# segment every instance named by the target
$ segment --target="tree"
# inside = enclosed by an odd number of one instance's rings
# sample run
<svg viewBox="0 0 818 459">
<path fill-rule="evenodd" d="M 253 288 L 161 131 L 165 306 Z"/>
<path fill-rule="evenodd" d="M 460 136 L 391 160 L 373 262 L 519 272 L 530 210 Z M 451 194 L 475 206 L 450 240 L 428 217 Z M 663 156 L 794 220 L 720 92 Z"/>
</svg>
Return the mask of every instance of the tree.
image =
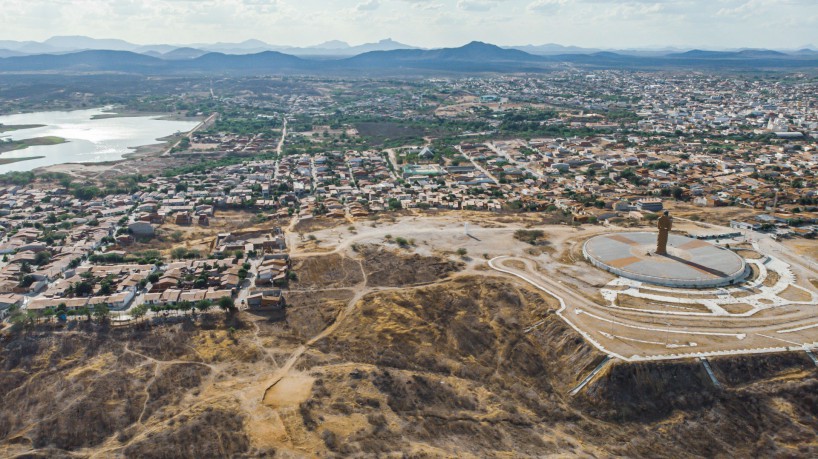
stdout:
<svg viewBox="0 0 818 459">
<path fill-rule="evenodd" d="M 53 317 L 57 315 L 57 313 L 54 309 L 48 308 L 43 312 L 43 316 L 46 318 L 49 323 L 51 322 Z"/>
<path fill-rule="evenodd" d="M 96 320 L 100 323 L 104 322 L 109 318 L 110 314 L 110 310 L 107 305 L 102 303 L 99 303 L 93 306 L 93 315 Z"/>
<path fill-rule="evenodd" d="M 111 282 L 109 279 L 105 279 L 100 283 L 100 287 L 99 294 L 102 295 L 109 295 L 111 294 L 113 289 L 112 286 Z"/>
<path fill-rule="evenodd" d="M 188 311 L 193 310 L 194 306 L 191 302 L 187 301 L 181 301 L 177 304 L 177 308 L 182 311 L 186 316 Z"/>
<path fill-rule="evenodd" d="M 219 299 L 218 304 L 219 308 L 220 308 L 226 312 L 234 312 L 236 308 L 234 300 L 230 297 L 223 297 Z"/>
<path fill-rule="evenodd" d="M 82 280 L 84 281 L 79 282 L 74 285 L 74 289 L 75 295 L 80 296 L 87 296 L 93 294 L 93 283 L 86 280 Z"/>
<path fill-rule="evenodd" d="M 86 316 L 86 318 L 89 322 L 91 319 L 91 310 L 87 307 L 82 307 L 77 310 L 77 315 L 82 315 Z"/>
<path fill-rule="evenodd" d="M 29 274 L 26 274 L 22 279 L 19 284 L 19 286 L 23 288 L 27 288 L 31 286 L 35 281 L 35 279 L 33 275 Z"/>
<path fill-rule="evenodd" d="M 457 248 L 457 254 L 462 257 L 468 254 L 467 249 L 463 248 L 459 248 L 458 250 Z"/>
<path fill-rule="evenodd" d="M 148 310 L 148 305 L 143 303 L 137 306 L 136 306 L 130 310 L 131 315 L 138 320 L 139 320 L 147 314 Z"/>
<path fill-rule="evenodd" d="M 200 300 L 195 304 L 195 308 L 201 312 L 201 313 L 205 313 L 209 310 L 212 305 L 212 303 L 208 300 Z"/>
<path fill-rule="evenodd" d="M 674 198 L 674 199 L 679 200 L 683 199 L 684 191 L 681 187 L 674 187 L 672 190 L 672 194 Z"/>
</svg>

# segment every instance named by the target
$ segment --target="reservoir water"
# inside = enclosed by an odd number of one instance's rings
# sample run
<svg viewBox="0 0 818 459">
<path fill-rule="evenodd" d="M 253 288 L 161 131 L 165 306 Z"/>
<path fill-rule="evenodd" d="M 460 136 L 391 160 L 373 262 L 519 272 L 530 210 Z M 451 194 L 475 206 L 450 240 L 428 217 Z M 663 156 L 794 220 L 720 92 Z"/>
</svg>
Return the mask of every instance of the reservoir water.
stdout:
<svg viewBox="0 0 818 459">
<path fill-rule="evenodd" d="M 54 136 L 66 139 L 67 143 L 52 145 L 35 146 L 0 154 L 0 159 L 43 156 L 43 158 L 16 162 L 0 166 L 0 174 L 12 171 L 26 171 L 39 167 L 56 164 L 83 162 L 99 162 L 123 159 L 123 155 L 133 151 L 137 147 L 159 143 L 157 139 L 181 132 L 188 132 L 198 125 L 198 121 L 170 121 L 148 116 L 92 119 L 95 115 L 111 114 L 102 108 L 64 112 L 41 112 L 0 116 L 0 125 L 46 125 L 37 128 L 0 132 L 0 139 L 22 140 L 40 137 Z"/>
</svg>

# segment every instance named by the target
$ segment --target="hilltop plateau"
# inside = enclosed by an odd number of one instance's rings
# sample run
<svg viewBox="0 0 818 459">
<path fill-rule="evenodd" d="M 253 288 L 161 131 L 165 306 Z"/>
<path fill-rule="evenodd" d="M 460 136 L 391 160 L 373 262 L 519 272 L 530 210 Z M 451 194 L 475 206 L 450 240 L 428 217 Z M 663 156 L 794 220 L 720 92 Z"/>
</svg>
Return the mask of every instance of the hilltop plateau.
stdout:
<svg viewBox="0 0 818 459">
<path fill-rule="evenodd" d="M 605 358 L 554 313 L 559 302 L 526 284 L 438 256 L 358 245 L 334 253 L 294 255 L 294 265 L 300 279 L 292 285 L 288 308 L 281 313 L 214 313 L 155 319 L 137 326 L 121 328 L 78 322 L 71 326 L 44 324 L 3 334 L 0 359 L 0 454 L 6 457 L 327 457 L 405 455 L 413 457 L 539 457 L 545 454 L 646 457 L 767 456 L 807 457 L 816 455 L 816 369 L 803 353 L 710 359 L 722 386 L 715 388 L 698 362 L 691 360 L 660 363 L 619 363 L 609 366 L 576 396 L 568 393 Z"/>
</svg>

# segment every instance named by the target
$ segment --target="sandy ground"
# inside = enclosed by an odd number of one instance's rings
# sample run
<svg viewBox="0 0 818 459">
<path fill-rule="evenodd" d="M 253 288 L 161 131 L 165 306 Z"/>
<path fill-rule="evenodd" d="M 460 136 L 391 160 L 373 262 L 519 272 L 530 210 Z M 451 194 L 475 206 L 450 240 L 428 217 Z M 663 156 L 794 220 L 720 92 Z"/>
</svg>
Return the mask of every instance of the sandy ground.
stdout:
<svg viewBox="0 0 818 459">
<path fill-rule="evenodd" d="M 781 243 L 797 254 L 811 259 L 814 263 L 818 263 L 818 240 L 796 239 L 788 240 L 784 241 Z"/>
<path fill-rule="evenodd" d="M 725 207 L 707 208 L 695 206 L 691 204 L 667 200 L 665 203 L 665 209 L 671 212 L 671 215 L 705 222 L 713 224 L 722 225 L 729 224 L 729 220 L 742 220 L 751 218 L 762 213 L 754 209 L 739 207 Z"/>
<path fill-rule="evenodd" d="M 272 228 L 268 222 L 263 225 L 254 226 L 251 220 L 255 215 L 255 213 L 237 210 L 228 210 L 224 211 L 217 211 L 207 226 L 202 226 L 195 222 L 190 225 L 176 225 L 170 218 L 163 224 L 157 227 L 158 237 L 146 243 L 138 243 L 125 247 L 126 252 L 135 253 L 142 252 L 146 250 L 158 250 L 168 257 L 171 250 L 178 247 L 183 247 L 190 250 L 197 250 L 204 255 L 209 254 L 218 234 L 242 231 L 264 230 L 268 231 Z"/>
</svg>

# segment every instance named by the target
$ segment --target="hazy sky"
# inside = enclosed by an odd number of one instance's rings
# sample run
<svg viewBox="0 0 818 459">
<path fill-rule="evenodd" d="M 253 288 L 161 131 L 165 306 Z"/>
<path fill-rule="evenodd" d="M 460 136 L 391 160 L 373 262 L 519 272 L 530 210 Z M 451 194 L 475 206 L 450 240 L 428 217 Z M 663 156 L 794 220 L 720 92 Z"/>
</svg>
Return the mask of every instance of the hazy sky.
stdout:
<svg viewBox="0 0 818 459">
<path fill-rule="evenodd" d="M 140 44 L 213 42 L 217 41 L 236 42 L 254 38 L 278 45 L 311 45 L 337 38 L 357 45 L 388 37 L 413 45 L 428 47 L 461 45 L 473 40 L 509 45 L 556 43 L 594 47 L 652 47 L 668 45 L 711 48 L 750 47 L 793 48 L 818 43 L 818 0 L 409 0 L 3 0 L 0 4 L 0 39 L 21 40 L 42 40 L 54 35 L 86 35 L 98 38 L 119 38 Z"/>
</svg>

